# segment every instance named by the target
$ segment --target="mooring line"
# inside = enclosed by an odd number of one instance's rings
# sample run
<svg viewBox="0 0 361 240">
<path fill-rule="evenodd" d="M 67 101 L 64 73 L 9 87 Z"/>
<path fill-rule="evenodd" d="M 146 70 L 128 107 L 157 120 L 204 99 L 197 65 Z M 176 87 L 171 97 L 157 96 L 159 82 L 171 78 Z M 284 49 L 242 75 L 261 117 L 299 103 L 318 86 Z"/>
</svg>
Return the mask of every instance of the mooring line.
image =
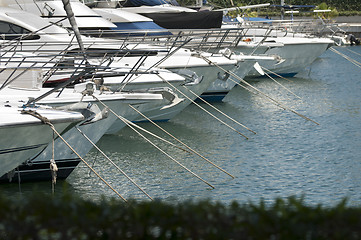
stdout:
<svg viewBox="0 0 361 240">
<path fill-rule="evenodd" d="M 291 82 L 295 82 L 287 78 L 282 76 L 283 75 L 278 74 L 275 72 L 271 71 L 271 70 L 261 66 L 262 69 L 265 70 L 278 77 L 288 81 Z"/>
<path fill-rule="evenodd" d="M 275 103 L 278 106 L 285 110 L 291 111 L 293 113 L 303 118 L 316 124 L 317 125 L 321 125 L 315 121 L 292 109 L 286 106 L 285 106 L 279 102 L 261 91 L 247 82 L 243 79 L 238 76 L 232 72 L 228 71 L 220 66 L 218 64 L 211 61 L 203 56 L 202 56 L 205 60 L 212 64 L 216 66 L 223 71 L 230 74 L 232 76 L 243 83 L 270 100 Z M 233 82 L 249 91 L 249 89 L 243 86 L 238 82 L 230 78 Z"/>
<path fill-rule="evenodd" d="M 116 168 L 132 183 L 142 192 L 150 199 L 153 200 L 153 198 L 147 193 L 130 177 L 106 155 L 91 139 L 83 132 L 76 126 L 75 128 L 91 143 L 94 148 L 95 148 Z"/>
<path fill-rule="evenodd" d="M 286 90 L 293 95 L 299 99 L 303 99 L 297 95 L 289 89 L 283 85 L 267 73 L 265 72 L 264 72 L 266 75 L 268 77 L 272 80 L 277 84 Z"/>
<path fill-rule="evenodd" d="M 240 123 L 236 120 L 223 112 L 205 100 L 201 97 L 199 96 L 191 90 L 189 88 L 185 87 L 188 91 L 189 91 L 199 99 L 206 104 L 223 115 L 240 126 L 253 133 L 256 134 L 256 132 L 244 125 Z"/>
<path fill-rule="evenodd" d="M 330 48 L 330 50 L 337 54 L 341 56 L 356 66 L 360 68 L 361 68 L 361 63 L 344 54 L 333 48 Z"/>
<path fill-rule="evenodd" d="M 127 200 L 117 191 L 104 179 L 81 157 L 75 150 L 61 135 L 55 128 L 53 124 L 45 117 L 41 115 L 37 112 L 31 111 L 22 111 L 22 113 L 31 115 L 32 116 L 39 119 L 40 120 L 45 124 L 47 124 L 60 139 L 68 146 L 70 150 L 74 152 L 78 157 L 94 174 L 105 184 L 115 193 L 124 201 L 127 202 Z"/>
<path fill-rule="evenodd" d="M 351 52 L 359 56 L 361 56 L 361 54 L 347 48 L 345 48 L 346 50 Z"/>
<path fill-rule="evenodd" d="M 151 141 L 138 131 L 130 124 L 126 121 L 124 120 L 125 118 L 120 116 L 116 113 L 99 99 L 96 96 L 92 95 L 97 101 L 98 101 L 112 113 L 119 119 L 122 121 L 129 127 L 145 140 L 168 157 L 173 161 L 176 163 L 191 174 L 209 186 L 213 189 L 215 189 L 215 187 L 202 178 L 192 171 L 178 161 L 163 150 Z"/>
<path fill-rule="evenodd" d="M 130 106 L 132 109 L 138 113 L 147 120 L 164 132 L 168 135 L 170 136 L 184 146 L 197 155 L 215 167 L 233 178 L 235 178 L 234 176 L 218 166 L 202 155 L 200 154 L 196 151 L 187 145 L 170 133 L 163 128 L 161 127 L 152 120 L 142 113 L 140 111 L 129 104 L 129 108 Z"/>
<path fill-rule="evenodd" d="M 152 136 L 166 143 L 170 144 L 170 145 L 179 149 L 188 153 L 192 153 L 186 149 L 183 148 L 178 146 L 175 144 L 155 134 L 139 126 L 131 121 L 127 120 L 128 119 L 123 118 L 124 122 L 125 120 L 126 122 L 134 127 L 139 129 L 146 133 L 147 133 Z"/>
<path fill-rule="evenodd" d="M 44 122 L 50 126 L 50 127 L 61 140 L 71 149 L 92 172 L 104 183 L 114 192 L 124 201 L 127 202 L 127 200 L 116 191 L 111 185 L 96 172 L 82 157 L 78 154 L 64 138 L 58 133 L 53 124 L 50 123 L 50 121 L 48 122 Z"/>
<path fill-rule="evenodd" d="M 159 76 L 162 80 L 168 84 L 175 90 L 181 94 L 186 98 L 192 103 L 201 109 L 214 118 L 228 127 L 243 137 L 248 140 L 248 137 L 240 132 L 238 131 L 234 128 L 222 120 L 217 117 L 213 114 L 201 106 L 189 97 L 184 93 L 177 88 L 168 81 L 162 77 L 160 76 Z M 195 95 L 199 98 L 201 96 Z M 184 88 L 187 89 L 188 91 L 188 88 Z"/>
</svg>

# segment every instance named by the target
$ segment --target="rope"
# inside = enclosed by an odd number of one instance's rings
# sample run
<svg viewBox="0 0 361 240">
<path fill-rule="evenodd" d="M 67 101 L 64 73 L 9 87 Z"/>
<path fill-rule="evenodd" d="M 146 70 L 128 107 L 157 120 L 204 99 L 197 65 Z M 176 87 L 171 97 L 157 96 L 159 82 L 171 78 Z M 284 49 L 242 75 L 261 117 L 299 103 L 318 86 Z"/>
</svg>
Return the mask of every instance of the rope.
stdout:
<svg viewBox="0 0 361 240">
<path fill-rule="evenodd" d="M 244 84 L 248 86 L 252 89 L 256 91 L 258 93 L 272 101 L 274 104 L 285 110 L 291 111 L 293 113 L 303 118 L 316 124 L 316 125 L 320 125 L 320 124 L 313 120 L 309 118 L 286 106 L 285 106 L 279 102 L 261 91 L 247 82 L 243 79 L 239 77 L 235 74 L 232 72 L 228 71 L 220 66 L 218 64 L 211 61 L 203 56 L 202 55 L 203 58 L 211 64 L 212 64 L 216 66 L 225 72 L 229 73 L 231 75 Z M 252 93 L 254 93 L 252 91 L 231 78 L 229 79 L 234 82 L 241 87 L 245 88 L 247 90 Z"/>
<path fill-rule="evenodd" d="M 33 110 L 26 110 L 24 109 L 20 112 L 23 114 L 28 114 L 36 118 L 37 118 L 43 122 L 41 123 L 48 124 L 48 123 L 51 124 L 50 120 L 47 118 L 43 116 L 37 112 Z"/>
<path fill-rule="evenodd" d="M 111 185 L 96 172 L 81 156 L 74 150 L 71 146 L 57 131 L 54 126 L 54 125 L 49 122 L 50 123 L 47 123 L 56 135 L 71 149 L 92 172 L 104 183 L 114 192 L 124 201 L 127 202 L 127 200 L 118 193 Z"/>
<path fill-rule="evenodd" d="M 361 56 L 361 54 L 351 50 L 347 48 L 346 49 L 346 50 L 351 52 L 359 56 Z"/>
<path fill-rule="evenodd" d="M 235 177 L 215 164 L 197 152 L 181 141 L 173 135 L 171 134 L 167 131 L 161 127 L 153 121 L 138 110 L 132 106 L 130 104 L 129 107 L 130 107 L 146 119 L 157 127 L 170 136 L 183 145 L 191 151 L 199 156 L 205 160 L 209 163 L 216 167 L 218 169 L 225 173 L 233 178 L 235 178 Z"/>
<path fill-rule="evenodd" d="M 135 127 L 152 136 L 173 146 L 174 147 L 175 147 L 188 153 L 192 153 L 191 152 L 185 149 L 180 147 L 173 143 L 155 134 L 143 128 L 128 120 L 124 118 L 123 117 L 124 122 L 125 120 L 126 122 L 134 127 Z"/>
<path fill-rule="evenodd" d="M 248 140 L 248 137 L 243 134 L 232 127 L 228 124 L 223 121 L 207 110 L 201 106 L 185 94 L 179 90 L 173 85 L 168 81 L 161 76 L 159 76 L 162 80 L 168 84 L 174 89 L 181 94 L 191 102 L 211 116 L 231 129 L 236 132 L 240 135 L 244 137 L 244 138 Z M 199 97 L 197 94 L 196 96 L 199 98 Z M 188 89 L 187 87 L 186 89 Z"/>
<path fill-rule="evenodd" d="M 153 200 L 151 196 L 144 191 L 139 185 L 135 183 L 135 181 L 131 178 L 121 169 L 101 150 L 94 142 L 89 139 L 87 135 L 85 135 L 78 127 L 74 127 L 93 145 L 94 149 L 95 148 L 113 165 L 115 167 L 130 181 L 140 190 L 149 198 L 152 200 Z"/>
<path fill-rule="evenodd" d="M 19 167 L 17 167 L 18 177 L 18 188 L 20 193 L 22 193 L 21 186 L 21 178 L 20 171 Z"/>
<path fill-rule="evenodd" d="M 52 144 L 52 157 L 50 161 L 50 167 L 52 178 L 52 192 L 54 195 L 56 181 L 58 168 L 55 161 L 55 135 L 53 131 Z"/>
<path fill-rule="evenodd" d="M 45 124 L 49 125 L 50 127 L 57 136 L 74 152 L 89 169 L 102 181 L 112 190 L 123 200 L 126 202 L 128 201 L 120 195 L 113 187 L 96 172 L 80 155 L 74 150 L 71 146 L 57 131 L 52 123 L 47 118 L 36 112 L 31 110 L 22 110 L 21 113 L 31 115 L 39 119 Z"/>
<path fill-rule="evenodd" d="M 92 95 L 96 100 L 100 102 L 103 106 L 108 108 L 110 112 L 112 112 L 116 117 L 122 121 L 129 127 L 145 140 L 168 157 L 173 161 L 176 163 L 191 174 L 209 186 L 213 189 L 215 189 L 216 188 L 209 183 L 193 172 L 182 164 L 167 153 L 151 141 L 138 131 L 132 126 L 127 122 L 130 120 L 127 120 L 116 113 L 99 99 L 96 96 Z"/>
<path fill-rule="evenodd" d="M 277 74 L 277 73 L 270 70 L 266 68 L 261 66 L 261 68 L 265 70 L 278 77 L 288 81 L 291 82 L 295 82 L 291 80 L 282 76 L 283 75 Z"/>
<path fill-rule="evenodd" d="M 329 48 L 332 49 L 330 50 L 337 54 L 341 56 L 356 66 L 360 68 L 361 68 L 361 63 L 357 61 L 342 53 L 333 48 Z"/>
<path fill-rule="evenodd" d="M 276 80 L 271 76 L 267 73 L 265 71 L 266 76 L 268 77 L 283 88 L 285 89 L 290 93 L 299 99 L 303 99 L 297 95 L 291 91 L 291 90 L 284 86 L 279 82 Z"/>
<path fill-rule="evenodd" d="M 198 99 L 199 99 L 209 106 L 223 115 L 234 122 L 243 127 L 249 131 L 255 134 L 256 134 L 256 132 L 244 125 L 240 123 L 220 110 L 205 100 L 201 97 L 198 96 L 198 95 L 188 88 L 185 88 L 194 95 L 198 97 Z"/>
</svg>

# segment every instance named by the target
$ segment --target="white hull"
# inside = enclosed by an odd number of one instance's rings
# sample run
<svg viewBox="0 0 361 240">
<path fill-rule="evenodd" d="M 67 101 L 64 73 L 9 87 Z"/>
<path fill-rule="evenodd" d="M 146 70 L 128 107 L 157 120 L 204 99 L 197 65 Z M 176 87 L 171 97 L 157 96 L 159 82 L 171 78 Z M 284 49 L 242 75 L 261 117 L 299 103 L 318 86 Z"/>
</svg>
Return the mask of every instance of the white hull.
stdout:
<svg viewBox="0 0 361 240">
<path fill-rule="evenodd" d="M 285 75 L 294 75 L 301 71 L 311 64 L 314 60 L 325 52 L 333 43 L 333 41 L 327 38 L 292 37 L 268 37 L 255 52 L 256 55 L 264 52 L 268 55 L 277 55 L 283 60 L 277 63 L 273 62 L 260 60 L 259 63 L 261 66 L 278 74 Z M 258 42 L 262 40 L 262 37 L 252 37 L 252 43 L 242 43 L 237 48 L 238 51 L 248 54 L 253 51 L 253 46 Z M 251 70 L 248 76 L 259 76 L 260 74 L 254 70 Z M 267 52 L 265 47 L 269 47 Z"/>
<path fill-rule="evenodd" d="M 224 93 L 226 94 L 241 81 L 233 77 L 225 75 L 222 76 L 227 78 L 223 80 L 219 78 L 211 84 L 211 86 L 204 92 L 207 93 Z M 245 62 L 240 62 L 238 63 L 236 68 L 232 72 L 240 78 L 243 79 L 251 70 L 256 62 L 257 61 L 243 61 Z"/>
<path fill-rule="evenodd" d="M 274 72 L 278 74 L 295 74 L 303 70 L 308 66 L 318 57 L 324 53 L 328 49 L 330 42 L 310 42 L 308 43 L 303 43 L 285 44 L 284 47 L 271 49 L 268 52 L 268 54 L 272 54 L 279 55 L 284 61 L 278 64 L 273 64 L 269 62 L 261 61 L 259 62 L 261 66 Z M 260 76 L 256 71 L 251 71 L 250 74 L 252 76 Z"/>
<path fill-rule="evenodd" d="M 146 102 L 137 104 L 132 104 L 133 107 L 137 108 L 137 110 L 146 115 L 148 115 L 148 112 L 154 112 L 158 113 L 162 107 L 166 105 L 167 104 L 167 100 L 159 99 L 160 100 L 155 100 L 150 102 Z M 124 127 L 127 126 L 125 122 L 118 118 L 116 118 L 112 125 L 107 129 L 106 134 L 114 134 L 118 132 Z M 124 115 L 120 114 L 120 116 L 125 118 L 130 121 L 135 121 L 137 120 L 135 119 L 139 117 L 139 113 L 138 113 L 134 110 L 128 106 L 126 106 L 129 111 L 127 115 L 123 114 Z"/>
<path fill-rule="evenodd" d="M 108 94 L 104 93 L 100 95 L 96 92 L 95 94 L 98 98 L 117 114 L 129 120 L 132 120 L 139 115 L 127 105 L 130 104 L 136 107 L 148 106 L 147 104 L 155 102 L 165 105 L 162 95 L 158 94 L 136 93 L 122 93 Z M 107 117 L 97 121 L 84 125 L 78 125 L 79 129 L 84 132 L 95 144 L 113 124 L 117 118 L 114 114 L 109 113 Z M 72 89 L 64 89 L 63 93 L 57 98 L 57 93 L 53 93 L 39 102 L 39 104 L 44 104 L 56 107 L 58 107 L 79 102 L 82 98 L 82 94 L 74 92 Z M 81 157 L 85 156 L 92 147 L 91 143 L 86 140 L 74 127 L 62 136 L 76 150 Z M 73 159 L 78 157 L 65 144 L 61 139 L 57 139 L 55 148 L 56 150 L 55 160 L 68 159 Z M 52 147 L 50 143 L 46 150 L 42 152 L 39 156 L 35 157 L 32 161 L 42 161 L 51 159 L 52 151 Z M 84 96 L 82 102 L 90 104 L 94 104 L 98 105 L 99 109 L 104 109 L 103 105 L 91 96 Z M 4 93 L 2 97 L 9 99 L 15 97 L 22 92 L 14 89 L 10 89 Z M 44 93 L 46 89 L 42 89 L 38 91 L 27 91 L 27 96 L 37 97 Z M 125 126 L 125 124 L 120 124 L 117 126 L 119 130 Z"/>
<path fill-rule="evenodd" d="M 150 112 L 145 115 L 155 121 L 166 121 L 171 119 L 185 108 L 206 91 L 217 78 L 218 72 L 222 75 L 224 72 L 218 68 L 214 66 L 206 66 L 204 67 L 191 67 L 187 69 L 193 72 L 200 73 L 202 74 L 200 78 L 203 80 L 200 83 L 196 84 L 183 85 L 173 88 L 174 91 L 179 97 L 185 99 L 179 103 L 175 106 L 171 108 L 162 109 L 157 112 Z M 234 69 L 235 65 L 225 65 L 227 66 L 222 66 L 225 70 L 230 71 Z M 147 121 L 142 116 L 134 120 L 137 121 Z M 169 69 L 172 71 L 179 71 L 179 69 Z"/>
<path fill-rule="evenodd" d="M 97 143 L 99 140 L 105 133 L 111 125 L 115 122 L 116 118 L 115 114 L 110 114 L 105 118 L 100 120 L 86 125 L 76 125 L 92 142 Z M 76 128 L 73 128 L 63 135 L 63 137 L 73 148 L 82 158 L 94 147 Z M 79 159 L 77 155 L 60 139 L 55 140 L 55 156 L 54 154 L 55 161 L 64 160 L 68 160 Z M 104 101 L 105 104 L 118 114 L 125 116 L 130 117 L 129 110 L 128 106 L 116 100 L 112 101 Z M 31 162 L 35 163 L 38 162 L 49 162 L 52 157 L 52 144 L 49 144 L 45 150 L 40 154 L 32 159 Z M 98 104 L 99 108 L 104 108 Z M 133 114 L 134 118 L 137 114 Z"/>
<path fill-rule="evenodd" d="M 7 109 L 2 109 L 0 119 L 0 144 L 1 148 L 0 153 L 0 176 L 1 176 L 12 170 L 46 147 L 53 137 L 52 130 L 49 126 L 41 122 L 41 120 L 33 116 L 25 114 L 20 114 L 18 107 L 9 111 L 9 107 L 4 107 Z M 69 113 L 67 117 L 61 120 L 56 118 L 59 112 L 65 115 L 65 112 L 61 111 L 55 111 L 51 109 L 43 111 L 40 109 L 33 109 L 51 121 L 56 129 L 61 132 L 73 122 L 82 120 L 83 116 L 79 113 Z"/>
</svg>

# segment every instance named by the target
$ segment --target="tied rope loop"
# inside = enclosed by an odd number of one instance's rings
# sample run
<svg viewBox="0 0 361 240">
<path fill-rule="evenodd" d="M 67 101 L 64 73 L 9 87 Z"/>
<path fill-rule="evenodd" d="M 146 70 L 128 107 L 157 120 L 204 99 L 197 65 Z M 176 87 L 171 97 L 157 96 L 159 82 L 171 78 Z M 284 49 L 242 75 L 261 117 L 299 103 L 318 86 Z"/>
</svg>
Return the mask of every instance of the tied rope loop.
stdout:
<svg viewBox="0 0 361 240">
<path fill-rule="evenodd" d="M 51 159 L 50 162 L 50 168 L 52 176 L 52 183 L 55 184 L 56 184 L 56 181 L 58 168 L 54 159 Z"/>
<path fill-rule="evenodd" d="M 50 169 L 52 177 L 52 191 L 54 194 L 54 186 L 56 183 L 57 174 L 58 168 L 55 161 L 55 134 L 53 130 L 52 145 L 52 158 L 50 161 Z M 28 114 L 42 121 L 43 123 L 48 125 L 53 128 L 53 126 L 49 119 L 43 116 L 37 112 L 32 110 L 26 110 L 24 109 L 20 112 L 23 114 Z"/>
<path fill-rule="evenodd" d="M 53 131 L 52 146 L 52 159 L 50 161 L 50 167 L 52 178 L 52 182 L 53 188 L 54 190 L 54 185 L 56 184 L 56 180 L 57 176 L 58 168 L 55 161 L 55 134 Z"/>
<path fill-rule="evenodd" d="M 24 109 L 20 112 L 23 114 L 28 114 L 34 117 L 39 119 L 40 120 L 45 124 L 49 124 L 47 125 L 51 124 L 50 120 L 47 118 L 43 116 L 37 112 L 33 110 L 26 110 Z"/>
</svg>

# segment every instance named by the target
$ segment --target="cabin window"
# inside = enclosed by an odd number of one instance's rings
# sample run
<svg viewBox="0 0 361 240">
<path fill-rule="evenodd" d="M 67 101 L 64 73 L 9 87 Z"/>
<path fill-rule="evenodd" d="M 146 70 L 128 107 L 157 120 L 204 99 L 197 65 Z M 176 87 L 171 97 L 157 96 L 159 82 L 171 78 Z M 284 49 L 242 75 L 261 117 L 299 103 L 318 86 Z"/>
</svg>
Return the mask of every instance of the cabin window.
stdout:
<svg viewBox="0 0 361 240">
<path fill-rule="evenodd" d="M 4 40 L 11 40 L 19 38 L 20 40 L 20 38 L 23 40 L 33 40 L 38 39 L 41 37 L 35 34 L 31 34 L 31 31 L 28 30 L 24 28 L 14 24 L 2 21 L 0 21 L 0 37 Z"/>
</svg>

